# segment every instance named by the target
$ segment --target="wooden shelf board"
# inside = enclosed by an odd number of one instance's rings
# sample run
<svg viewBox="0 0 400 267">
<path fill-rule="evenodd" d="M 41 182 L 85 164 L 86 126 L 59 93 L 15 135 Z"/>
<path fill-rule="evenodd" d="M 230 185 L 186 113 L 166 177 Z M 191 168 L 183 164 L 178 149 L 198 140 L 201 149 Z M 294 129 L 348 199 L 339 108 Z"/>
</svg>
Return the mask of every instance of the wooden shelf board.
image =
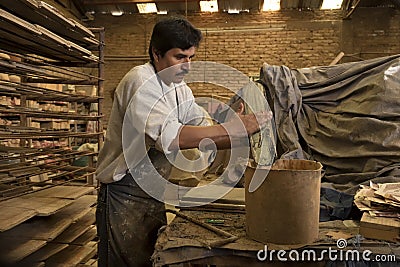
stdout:
<svg viewBox="0 0 400 267">
<path fill-rule="evenodd" d="M 73 242 L 73 241 L 81 236 L 89 230 L 95 222 L 95 210 L 93 207 L 88 213 L 78 220 L 70 225 L 64 232 L 55 238 L 52 242 L 59 243 L 69 244 Z"/>
<path fill-rule="evenodd" d="M 24 238 L 34 240 L 38 240 L 49 241 L 54 239 L 66 229 L 72 222 L 71 218 L 64 216 L 61 211 L 50 216 L 42 217 L 35 217 L 16 226 L 9 230 L 5 232 L 0 233 L 0 239 L 7 237 L 11 237 Z"/>
<path fill-rule="evenodd" d="M 33 240 L 24 238 L 6 237 L 2 237 L 0 240 L 0 249 L 2 252 L 0 255 L 0 263 L 7 264 L 11 264 L 19 261 L 36 251 L 45 246 L 46 242 L 42 240 Z"/>
<path fill-rule="evenodd" d="M 4 113 L 16 115 L 21 114 L 26 114 L 28 118 L 29 117 L 40 117 L 55 118 L 76 119 L 93 121 L 97 119 L 103 117 L 101 116 L 81 115 L 77 114 L 73 114 L 66 112 L 60 112 L 42 111 L 16 106 L 10 106 L 0 105 L 0 113 Z"/>
<path fill-rule="evenodd" d="M 37 211 L 33 209 L 12 207 L 2 206 L 0 202 L 0 232 L 3 232 L 9 230 L 27 220 L 33 217 L 37 214 Z"/>
<path fill-rule="evenodd" d="M 12 163 L 8 164 L 0 164 L 1 168 L 0 173 L 20 172 L 31 171 L 32 168 L 41 168 L 56 169 L 63 166 L 55 165 L 53 164 L 62 162 L 68 160 L 80 157 L 88 156 L 97 154 L 97 152 L 89 151 L 66 150 L 58 152 L 47 152 L 52 154 L 38 158 L 31 157 L 28 155 L 25 156 L 25 162 Z M 47 160 L 47 161 L 51 160 L 51 162 L 43 163 L 37 163 L 38 160 L 43 161 Z"/>
<path fill-rule="evenodd" d="M 94 187 L 75 186 L 71 186 L 57 185 L 37 192 L 31 193 L 30 196 L 35 197 L 53 197 L 57 198 L 76 199 L 82 197 L 82 196 L 93 192 L 94 191 Z"/>
<path fill-rule="evenodd" d="M 93 240 L 97 237 L 97 230 L 95 225 L 91 225 L 87 230 L 86 232 L 85 232 L 81 235 L 71 242 L 71 244 L 77 245 L 81 245 L 81 246 L 85 245 L 89 242 Z"/>
<path fill-rule="evenodd" d="M 69 132 L 61 133 L 56 131 L 52 132 L 44 132 L 39 134 L 35 132 L 36 133 L 5 133 L 0 131 L 0 139 L 50 139 L 63 138 L 72 137 L 76 137 L 87 138 L 96 137 L 103 134 L 104 133 L 98 132 L 93 133 L 75 132 Z"/>
<path fill-rule="evenodd" d="M 12 45 L 14 43 L 14 48 L 20 44 L 18 48 L 23 51 L 30 53 L 39 54 L 49 58 L 59 59 L 65 59 L 90 62 L 98 60 L 97 56 L 93 55 L 90 51 L 78 45 L 63 38 L 41 26 L 30 23 L 0 8 L 0 16 L 3 20 L 0 20 L 0 27 L 2 31 L 2 35 L 8 40 L 2 40 L 4 44 Z M 15 49 L 10 50 L 15 52 Z"/>
<path fill-rule="evenodd" d="M 97 200 L 97 196 L 95 195 L 84 195 L 76 200 L 70 205 L 65 208 L 61 211 L 59 212 L 63 212 L 64 215 L 69 217 L 74 221 L 75 221 L 82 217 L 88 212 L 89 212 L 91 207 L 95 205 Z"/>
<path fill-rule="evenodd" d="M 50 257 L 61 251 L 67 247 L 68 247 L 68 244 L 64 244 L 48 242 L 46 245 L 30 255 L 26 257 L 20 262 L 21 266 L 31 266 L 30 264 L 36 263 L 43 262 L 49 258 Z"/>
<path fill-rule="evenodd" d="M 44 217 L 39 217 L 37 216 L 18 225 L 4 232 L 0 233 L 0 240 L 10 237 L 31 239 L 32 240 L 38 240 L 49 241 L 53 240 L 71 225 L 75 221 L 83 217 L 91 210 L 90 207 L 96 200 L 90 197 L 96 197 L 93 195 L 89 195 L 78 198 L 71 204 L 52 215 Z"/>
<path fill-rule="evenodd" d="M 67 47 L 63 48 L 60 44 L 56 44 L 52 43 L 39 35 L 35 36 L 34 39 L 28 34 L 21 33 L 21 30 L 16 29 L 9 25 L 0 23 L 0 34 L 3 38 L 0 39 L 0 45 L 3 49 L 9 51 L 13 51 L 22 54 L 39 54 L 47 58 L 60 61 L 85 62 L 96 62 L 95 58 L 91 60 L 88 58 L 76 53 L 67 54 Z M 5 30 L 8 28 L 10 30 Z"/>
<path fill-rule="evenodd" d="M 56 254 L 52 256 L 47 260 L 45 262 L 46 266 L 57 266 L 61 264 L 64 266 L 75 266 L 82 262 L 84 262 L 88 260 L 95 255 L 97 249 L 93 247 L 83 246 L 69 245 L 69 246 Z"/>
<path fill-rule="evenodd" d="M 36 197 L 30 194 L 14 198 L 4 201 L 0 202 L 0 207 L 8 207 L 23 208 L 36 210 L 37 216 L 48 216 L 53 214 L 57 212 L 68 205 L 72 204 L 73 200 L 68 199 L 64 199 L 52 197 Z"/>
</svg>

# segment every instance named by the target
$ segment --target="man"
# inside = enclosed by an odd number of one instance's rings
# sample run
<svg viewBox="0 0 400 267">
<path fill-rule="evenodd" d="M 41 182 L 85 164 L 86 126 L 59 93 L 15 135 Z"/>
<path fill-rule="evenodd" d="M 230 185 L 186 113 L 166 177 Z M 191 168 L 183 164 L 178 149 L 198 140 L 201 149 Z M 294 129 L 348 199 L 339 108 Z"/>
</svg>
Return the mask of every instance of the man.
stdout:
<svg viewBox="0 0 400 267">
<path fill-rule="evenodd" d="M 96 217 L 99 239 L 99 266 L 136 266 L 151 266 L 151 259 L 159 228 L 166 224 L 164 204 L 148 195 L 136 182 L 145 176 L 146 180 L 152 180 L 147 171 L 149 166 L 145 159 L 147 155 L 156 170 L 164 177 L 168 176 L 170 165 L 165 155 L 172 154 L 179 149 L 197 148 L 203 139 L 212 140 L 220 148 L 227 148 L 231 146 L 228 132 L 223 125 L 209 125 L 205 122 L 203 110 L 195 103 L 191 90 L 183 81 L 184 75 L 188 73 L 191 61 L 202 37 L 201 32 L 184 19 L 178 18 L 168 18 L 157 23 L 154 27 L 150 42 L 149 50 L 150 62 L 130 70 L 121 81 L 116 90 L 104 146 L 99 154 L 96 176 L 101 183 L 98 199 Z M 230 124 L 233 132 L 237 122 L 245 126 L 246 136 L 258 131 L 260 127 L 258 122 L 264 123 L 271 118 L 271 114 L 264 114 L 256 119 L 255 115 L 239 115 L 237 121 Z M 140 152 L 142 147 L 146 147 L 144 153 Z"/>
</svg>

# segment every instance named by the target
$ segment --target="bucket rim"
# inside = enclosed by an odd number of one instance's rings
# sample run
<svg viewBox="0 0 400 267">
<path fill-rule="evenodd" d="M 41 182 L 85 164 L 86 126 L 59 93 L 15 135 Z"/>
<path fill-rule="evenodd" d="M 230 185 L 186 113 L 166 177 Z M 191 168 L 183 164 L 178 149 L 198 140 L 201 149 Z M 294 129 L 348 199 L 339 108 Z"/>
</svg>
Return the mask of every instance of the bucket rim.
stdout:
<svg viewBox="0 0 400 267">
<path fill-rule="evenodd" d="M 322 170 L 323 166 L 320 162 L 314 160 L 294 159 L 277 159 L 272 165 L 268 166 L 254 166 L 254 162 L 249 162 L 247 163 L 247 167 L 248 167 L 255 170 L 268 171 L 274 170 L 275 171 L 303 171 L 318 171 Z M 291 160 L 296 160 L 308 162 L 312 163 L 316 165 L 316 168 L 314 169 L 304 169 L 284 168 L 274 168 L 274 167 L 278 161 L 293 161 Z"/>
</svg>

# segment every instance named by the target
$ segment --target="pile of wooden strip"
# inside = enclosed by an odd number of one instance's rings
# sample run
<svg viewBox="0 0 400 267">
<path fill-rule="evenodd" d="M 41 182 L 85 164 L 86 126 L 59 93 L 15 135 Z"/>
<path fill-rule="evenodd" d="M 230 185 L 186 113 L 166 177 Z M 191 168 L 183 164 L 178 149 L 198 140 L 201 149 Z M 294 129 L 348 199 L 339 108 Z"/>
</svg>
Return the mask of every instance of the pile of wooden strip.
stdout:
<svg viewBox="0 0 400 267">
<path fill-rule="evenodd" d="M 32 193 L 0 202 L 0 248 L 3 252 L 0 256 L 0 264 L 18 264 L 15 266 L 39 266 L 43 263 L 47 266 L 55 266 L 68 263 L 68 266 L 75 266 L 81 263 L 85 263 L 95 257 L 97 251 L 96 246 L 95 210 L 96 198 L 93 187 L 75 186 L 54 186 Z"/>
<path fill-rule="evenodd" d="M 362 186 L 360 190 L 356 194 L 354 200 L 355 205 L 362 211 L 364 212 L 360 223 L 360 232 L 364 237 L 395 242 L 400 241 L 400 183 L 392 183 L 376 184 L 370 183 L 370 186 Z"/>
</svg>

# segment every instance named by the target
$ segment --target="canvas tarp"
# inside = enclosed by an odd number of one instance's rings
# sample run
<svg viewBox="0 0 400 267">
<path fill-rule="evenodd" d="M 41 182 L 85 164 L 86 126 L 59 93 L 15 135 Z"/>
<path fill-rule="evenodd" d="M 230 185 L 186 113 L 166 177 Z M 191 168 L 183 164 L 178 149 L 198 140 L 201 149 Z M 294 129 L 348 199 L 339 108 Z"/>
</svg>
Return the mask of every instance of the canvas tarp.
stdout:
<svg viewBox="0 0 400 267">
<path fill-rule="evenodd" d="M 274 113 L 278 139 L 279 157 L 286 158 L 311 159 L 321 162 L 324 167 L 323 181 L 328 183 L 338 190 L 353 194 L 359 188 L 359 184 L 365 184 L 371 181 L 377 183 L 400 182 L 400 54 L 381 58 L 335 65 L 295 69 L 291 69 L 285 66 L 275 66 L 264 63 L 261 69 L 261 81 L 266 89 L 266 96 Z"/>
</svg>

